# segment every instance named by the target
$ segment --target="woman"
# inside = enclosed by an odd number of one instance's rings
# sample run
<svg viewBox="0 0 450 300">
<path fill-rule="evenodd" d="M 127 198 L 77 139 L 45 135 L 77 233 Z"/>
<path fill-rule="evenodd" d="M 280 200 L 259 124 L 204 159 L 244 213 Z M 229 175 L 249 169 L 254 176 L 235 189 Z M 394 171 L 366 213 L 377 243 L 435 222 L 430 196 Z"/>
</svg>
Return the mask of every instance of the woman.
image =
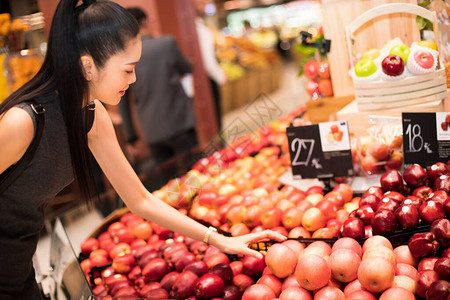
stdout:
<svg viewBox="0 0 450 300">
<path fill-rule="evenodd" d="M 23 155 L 32 141 L 35 129 L 32 113 L 23 109 L 23 103 L 31 99 L 45 107 L 45 125 L 39 145 L 31 162 L 19 178 L 0 195 L 0 299 L 41 299 L 34 275 L 32 260 L 43 224 L 43 207 L 60 191 L 75 179 L 88 202 L 93 193 L 88 151 L 90 150 L 119 195 L 131 211 L 166 228 L 198 240 L 204 240 L 230 254 L 240 253 L 259 257 L 261 255 L 247 246 L 263 239 L 285 240 L 280 234 L 270 231 L 230 238 L 216 233 L 182 214 L 154 196 L 145 189 L 119 147 L 111 121 L 102 103 L 116 105 L 135 78 L 134 67 L 141 55 L 141 40 L 139 36 L 139 28 L 134 18 L 120 6 L 110 1 L 85 0 L 77 7 L 78 0 L 61 0 L 55 12 L 49 36 L 47 54 L 40 70 L 36 76 L 2 103 L 0 107 L 0 174 L 18 161 Z M 95 117 L 91 127 L 86 125 L 83 107 L 95 102 Z"/>
</svg>

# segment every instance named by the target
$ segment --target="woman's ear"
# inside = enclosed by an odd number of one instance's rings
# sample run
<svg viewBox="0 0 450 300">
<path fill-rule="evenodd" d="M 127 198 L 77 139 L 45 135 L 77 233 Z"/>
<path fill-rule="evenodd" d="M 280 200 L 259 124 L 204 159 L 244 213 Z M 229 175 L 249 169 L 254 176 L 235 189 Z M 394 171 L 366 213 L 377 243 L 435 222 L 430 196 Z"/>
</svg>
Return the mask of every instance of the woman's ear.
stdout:
<svg viewBox="0 0 450 300">
<path fill-rule="evenodd" d="M 95 71 L 95 67 L 94 62 L 91 56 L 89 55 L 84 55 L 82 56 L 81 57 L 81 63 L 83 71 L 83 74 L 85 78 L 87 81 L 91 81 L 93 78 L 94 73 Z"/>
</svg>

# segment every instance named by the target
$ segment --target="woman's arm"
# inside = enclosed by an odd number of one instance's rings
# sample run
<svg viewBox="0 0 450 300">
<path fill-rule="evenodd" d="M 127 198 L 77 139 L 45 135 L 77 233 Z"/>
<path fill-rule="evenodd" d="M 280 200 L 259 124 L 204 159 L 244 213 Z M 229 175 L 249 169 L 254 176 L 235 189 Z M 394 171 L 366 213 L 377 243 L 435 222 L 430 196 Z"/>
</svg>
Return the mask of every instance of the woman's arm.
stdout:
<svg viewBox="0 0 450 300">
<path fill-rule="evenodd" d="M 9 167 L 17 162 L 23 156 L 34 137 L 34 129 L 33 122 L 29 114 L 21 108 L 13 107 L 2 115 L 0 119 L 0 174 L 4 172 Z"/>
<path fill-rule="evenodd" d="M 116 191 L 131 211 L 140 216 L 164 227 L 194 239 L 202 241 L 208 230 L 205 226 L 184 215 L 163 201 L 153 196 L 143 185 L 125 157 L 116 139 L 113 126 L 103 105 L 97 100 L 94 125 L 88 135 L 89 146 L 94 156 Z M 228 238 L 214 232 L 210 237 L 210 243 L 225 252 L 232 254 L 240 253 L 245 255 L 260 256 L 258 252 L 248 248 L 249 245 L 261 240 L 266 239 L 284 240 L 285 238 L 280 234 L 268 230 L 261 232 L 233 238 Z"/>
</svg>

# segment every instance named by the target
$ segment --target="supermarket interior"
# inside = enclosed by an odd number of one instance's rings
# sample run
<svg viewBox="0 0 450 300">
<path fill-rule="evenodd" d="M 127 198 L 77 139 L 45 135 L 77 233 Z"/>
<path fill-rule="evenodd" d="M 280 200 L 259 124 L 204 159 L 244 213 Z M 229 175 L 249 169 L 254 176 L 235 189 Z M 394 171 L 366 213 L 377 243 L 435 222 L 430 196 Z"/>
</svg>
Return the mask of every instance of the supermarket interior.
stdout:
<svg viewBox="0 0 450 300">
<path fill-rule="evenodd" d="M 33 264 L 41 296 L 44 300 L 96 299 L 246 299 L 450 299 L 450 95 L 450 2 L 439 0 L 109 0 L 127 9 L 139 22 L 143 53 L 132 72 L 137 77 L 121 95 L 118 106 L 101 100 L 110 118 L 121 150 L 143 186 L 157 198 L 208 228 L 201 244 L 132 213 L 113 187 L 120 175 L 104 173 L 95 158 L 104 158 L 92 149 L 88 159 L 95 196 L 87 206 L 76 180 L 61 190 L 51 201 L 38 209 L 45 213 Z M 59 4 L 70 0 L 0 0 L 0 108 L 11 99 L 10 95 L 37 75 L 46 57 L 51 25 Z M 252 240 L 247 245 L 265 255 L 261 258 L 225 253 L 208 242 L 219 233 L 235 237 L 267 229 L 288 237 L 286 242 Z M 77 17 L 84 14 L 95 1 L 72 1 Z M 0 272 L 0 299 L 3 295 L 4 273 Z M 110 160 L 104 170 L 118 170 Z M 0 175 L 0 201 L 4 181 Z"/>
</svg>

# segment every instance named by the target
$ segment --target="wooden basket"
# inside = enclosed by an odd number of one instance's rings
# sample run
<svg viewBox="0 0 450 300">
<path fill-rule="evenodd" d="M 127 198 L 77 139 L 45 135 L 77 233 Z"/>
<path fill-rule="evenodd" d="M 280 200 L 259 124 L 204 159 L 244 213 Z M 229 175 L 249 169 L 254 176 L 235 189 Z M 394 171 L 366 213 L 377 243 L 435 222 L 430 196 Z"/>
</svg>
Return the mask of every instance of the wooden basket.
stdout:
<svg viewBox="0 0 450 300">
<path fill-rule="evenodd" d="M 437 68 L 434 72 L 422 75 L 416 75 L 398 80 L 394 81 L 371 81 L 363 82 L 354 80 L 355 96 L 359 111 L 369 111 L 405 107 L 442 100 L 447 98 L 447 83 L 446 72 L 442 64 L 442 57 L 441 57 L 436 13 L 428 10 L 417 5 L 401 3 L 393 3 L 377 6 L 367 11 L 357 18 L 345 28 L 351 68 L 354 69 L 352 50 L 353 40 L 355 40 L 353 34 L 362 26 L 368 22 L 378 17 L 396 13 L 403 13 L 414 14 L 430 20 L 433 24 L 435 41 L 439 54 L 439 59 Z"/>
</svg>

